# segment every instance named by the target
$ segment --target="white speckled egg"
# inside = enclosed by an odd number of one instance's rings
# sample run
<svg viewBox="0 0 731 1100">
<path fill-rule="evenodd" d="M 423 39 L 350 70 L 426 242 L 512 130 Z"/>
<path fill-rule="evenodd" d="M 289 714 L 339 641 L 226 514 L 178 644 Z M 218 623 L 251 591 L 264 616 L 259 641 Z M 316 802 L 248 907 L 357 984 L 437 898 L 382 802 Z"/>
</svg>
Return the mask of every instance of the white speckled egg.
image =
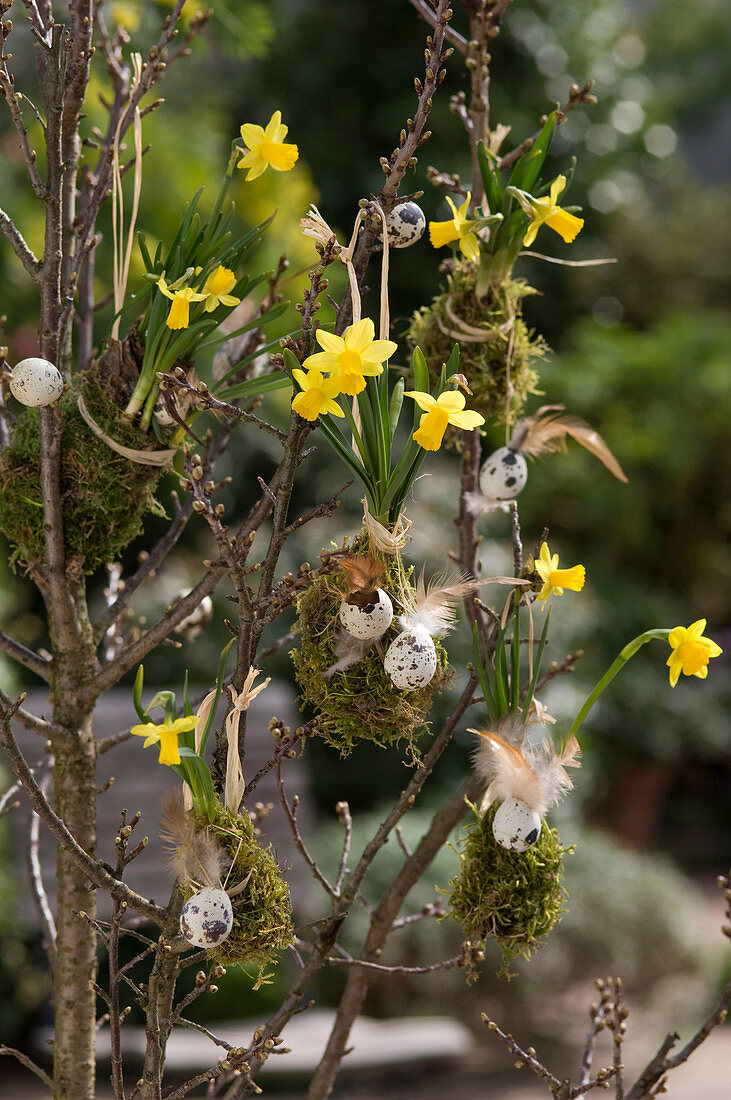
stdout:
<svg viewBox="0 0 731 1100">
<path fill-rule="evenodd" d="M 525 851 L 536 843 L 540 836 L 542 824 L 540 815 L 521 800 L 514 798 L 508 798 L 499 806 L 494 816 L 492 828 L 495 839 L 502 847 L 519 852 Z"/>
<path fill-rule="evenodd" d="M 380 588 L 375 591 L 376 600 L 361 606 L 343 600 L 339 612 L 339 619 L 346 632 L 355 638 L 363 640 L 372 640 L 381 636 L 389 627 L 393 619 L 393 608 L 391 600 L 387 593 Z"/>
<path fill-rule="evenodd" d="M 420 207 L 413 200 L 396 206 L 386 215 L 386 224 L 388 235 L 389 246 L 393 248 L 406 248 L 418 241 L 424 233 L 426 226 L 426 218 Z"/>
<path fill-rule="evenodd" d="M 424 687 L 433 679 L 437 666 L 437 655 L 433 639 L 423 627 L 413 627 L 405 630 L 396 637 L 386 652 L 384 660 L 384 668 L 393 685 L 402 690 L 409 691 Z"/>
<path fill-rule="evenodd" d="M 32 357 L 23 360 L 14 367 L 10 381 L 10 390 L 14 397 L 24 405 L 37 407 L 50 405 L 59 399 L 64 387 L 62 375 L 54 365 L 43 358 Z"/>
<path fill-rule="evenodd" d="M 233 912 L 230 898 L 224 890 L 210 887 L 206 887 L 193 894 L 183 906 L 180 918 L 180 929 L 183 936 L 190 943 L 198 947 L 209 949 L 215 948 L 229 936 L 233 925 Z"/>
<path fill-rule="evenodd" d="M 485 497 L 491 500 L 500 501 L 513 500 L 526 485 L 528 470 L 526 460 L 520 453 L 506 446 L 500 448 L 491 454 L 484 463 L 480 472 L 479 481 L 480 490 Z"/>
</svg>

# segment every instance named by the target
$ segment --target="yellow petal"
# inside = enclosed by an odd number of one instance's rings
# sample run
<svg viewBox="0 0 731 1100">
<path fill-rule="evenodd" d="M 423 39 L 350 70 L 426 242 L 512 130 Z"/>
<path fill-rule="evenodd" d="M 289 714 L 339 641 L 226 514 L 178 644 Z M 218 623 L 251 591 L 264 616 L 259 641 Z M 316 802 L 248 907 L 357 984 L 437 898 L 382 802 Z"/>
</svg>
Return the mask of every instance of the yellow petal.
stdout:
<svg viewBox="0 0 731 1100">
<path fill-rule="evenodd" d="M 694 640 L 701 637 L 707 625 L 707 621 L 705 618 L 696 621 L 687 628 L 686 637 L 689 640 Z"/>
<path fill-rule="evenodd" d="M 344 339 L 337 335 L 321 328 L 316 331 L 315 337 L 317 341 L 324 350 L 334 356 L 338 357 L 342 354 L 346 347 Z"/>
<path fill-rule="evenodd" d="M 668 636 L 668 642 L 674 650 L 680 646 L 684 640 L 687 632 L 685 627 L 679 626 L 671 630 Z"/>
<path fill-rule="evenodd" d="M 282 118 L 281 111 L 277 110 L 272 115 L 263 132 L 266 139 L 270 141 L 276 141 L 281 142 L 288 132 L 288 127 L 282 124 Z"/>
<path fill-rule="evenodd" d="M 541 224 L 543 224 L 542 220 L 538 219 L 534 219 L 529 225 L 523 239 L 523 245 L 528 248 L 534 241 Z"/>
<path fill-rule="evenodd" d="M 472 262 L 478 262 L 480 255 L 480 250 L 477 235 L 472 232 L 461 233 L 459 246 L 462 253 Z"/>
<path fill-rule="evenodd" d="M 485 423 L 485 418 L 480 414 L 475 411 L 467 410 L 463 412 L 454 413 L 449 416 L 449 423 L 462 429 L 469 430 L 473 430 L 481 425 Z"/>
<path fill-rule="evenodd" d="M 373 321 L 369 318 L 362 318 L 347 329 L 344 335 L 344 343 L 346 348 L 350 351 L 360 353 L 366 349 L 374 340 L 375 334 L 375 329 Z"/>
<path fill-rule="evenodd" d="M 437 404 L 441 410 L 443 409 L 450 413 L 458 412 L 464 409 L 465 401 L 465 396 L 460 390 L 447 390 L 442 393 L 437 400 Z"/>
<path fill-rule="evenodd" d="M 248 150 L 253 151 L 265 140 L 265 131 L 260 125 L 248 123 L 240 126 L 240 133 L 243 141 Z"/>
<path fill-rule="evenodd" d="M 303 365 L 307 370 L 316 369 L 324 373 L 328 373 L 339 368 L 340 362 L 340 355 L 334 354 L 327 351 L 323 351 L 310 356 L 304 361 Z"/>
<path fill-rule="evenodd" d="M 130 731 L 133 735 L 145 737 L 149 737 L 155 730 L 155 726 L 151 723 L 141 723 L 143 724 L 138 724 L 132 727 Z"/>
<path fill-rule="evenodd" d="M 682 663 L 673 653 L 666 663 L 669 667 L 669 682 L 672 687 L 676 686 L 681 673 Z"/>
<path fill-rule="evenodd" d="M 360 352 L 361 359 L 365 363 L 372 363 L 381 364 L 388 360 L 396 351 L 398 346 L 395 342 L 388 340 L 374 340 L 371 345 Z"/>
<path fill-rule="evenodd" d="M 267 167 L 267 162 L 256 154 L 252 165 L 249 169 L 245 178 L 246 182 L 256 179 L 263 174 Z M 243 162 L 240 167 L 244 167 Z"/>
<path fill-rule="evenodd" d="M 419 391 L 405 391 L 404 396 L 414 399 L 418 407 L 423 411 L 427 412 L 436 408 L 437 404 L 436 400 L 430 394 Z"/>
<path fill-rule="evenodd" d="M 195 727 L 197 720 L 195 715 L 178 717 L 168 728 L 171 731 L 177 735 L 191 730 Z"/>
<path fill-rule="evenodd" d="M 307 388 L 307 376 L 303 370 L 299 368 L 294 368 L 292 372 L 295 379 L 303 390 Z"/>
<path fill-rule="evenodd" d="M 551 207 L 555 205 L 558 198 L 566 187 L 566 177 L 561 174 L 552 182 L 550 189 L 550 199 Z"/>
<path fill-rule="evenodd" d="M 339 405 L 335 400 L 328 400 L 324 407 L 324 411 L 330 414 L 341 418 L 345 418 L 345 414 Z"/>
</svg>

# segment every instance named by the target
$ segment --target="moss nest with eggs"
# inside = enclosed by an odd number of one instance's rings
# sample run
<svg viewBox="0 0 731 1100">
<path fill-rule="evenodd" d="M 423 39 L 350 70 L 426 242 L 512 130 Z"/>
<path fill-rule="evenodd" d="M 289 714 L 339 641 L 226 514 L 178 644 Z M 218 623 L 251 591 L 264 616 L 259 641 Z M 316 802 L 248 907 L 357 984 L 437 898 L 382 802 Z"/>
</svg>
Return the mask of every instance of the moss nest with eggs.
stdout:
<svg viewBox="0 0 731 1100">
<path fill-rule="evenodd" d="M 154 489 L 163 472 L 159 467 L 138 464 L 115 452 L 93 433 L 81 415 L 77 402 L 81 394 L 91 415 L 106 434 L 128 448 L 150 449 L 150 437 L 122 418 L 117 396 L 96 363 L 86 372 L 76 376 L 59 401 L 63 422 L 61 442 L 60 475 L 66 556 L 79 559 L 81 571 L 90 573 L 103 564 L 113 560 L 142 531 L 142 519 L 148 513 L 164 514 L 154 498 Z M 44 559 L 43 509 L 41 496 L 39 410 L 29 407 L 18 417 L 0 461 L 0 529 L 15 548 L 13 557 L 27 563 Z"/>
<path fill-rule="evenodd" d="M 429 365 L 432 384 L 436 384 L 442 364 L 448 360 L 455 343 L 460 345 L 460 371 L 466 376 L 473 394 L 468 406 L 484 415 L 487 420 L 498 424 L 513 423 L 520 414 L 528 394 L 535 392 L 539 377 L 531 364 L 536 360 L 544 357 L 548 349 L 544 341 L 526 326 L 521 313 L 522 299 L 537 292 L 523 281 L 508 279 L 492 286 L 484 298 L 477 298 L 475 291 L 478 269 L 473 263 L 457 262 L 447 276 L 447 285 L 430 303 L 413 314 L 407 333 L 410 348 L 419 346 Z"/>
<path fill-rule="evenodd" d="M 394 686 L 383 668 L 383 653 L 402 628 L 394 621 L 382 638 L 368 645 L 360 659 L 345 669 L 327 676 L 326 672 L 338 659 L 339 620 L 338 615 L 341 602 L 349 587 L 345 571 L 340 567 L 332 574 L 318 577 L 300 598 L 297 605 L 300 648 L 291 652 L 302 701 L 318 711 L 315 733 L 346 756 L 360 742 L 367 740 L 384 747 L 404 741 L 414 763 L 420 759 L 416 741 L 417 733 L 424 727 L 434 694 L 450 682 L 453 674 L 445 649 L 435 640 L 438 666 L 432 681 L 425 687 L 412 691 L 403 691 Z M 380 586 L 395 600 L 399 588 L 397 568 L 393 556 L 380 556 L 386 571 Z M 368 554 L 371 542 L 364 531 L 350 548 L 356 554 Z"/>
<path fill-rule="evenodd" d="M 230 869 L 224 868 L 225 887 L 232 891 L 240 883 L 246 881 L 245 889 L 231 898 L 234 919 L 231 933 L 219 946 L 210 952 L 215 961 L 225 966 L 237 964 L 258 966 L 260 975 L 277 953 L 293 943 L 292 909 L 289 889 L 281 874 L 279 866 L 270 846 L 264 846 L 256 838 L 254 825 L 247 812 L 237 816 L 219 804 L 214 822 L 207 826 L 231 859 Z M 196 891 L 191 885 L 186 891 L 186 899 Z"/>
<path fill-rule="evenodd" d="M 483 816 L 473 807 L 477 819 L 469 825 L 460 858 L 460 872 L 451 882 L 450 913 L 463 926 L 467 941 L 484 944 L 492 936 L 497 942 L 503 957 L 502 973 L 506 973 L 510 960 L 520 956 L 527 958 L 545 943 L 545 938 L 560 918 L 566 893 L 561 884 L 564 853 L 571 850 L 563 848 L 556 831 L 543 822 L 540 836 L 536 844 L 522 853 L 501 847 L 493 837 L 492 824 L 498 806 L 492 804 Z"/>
</svg>

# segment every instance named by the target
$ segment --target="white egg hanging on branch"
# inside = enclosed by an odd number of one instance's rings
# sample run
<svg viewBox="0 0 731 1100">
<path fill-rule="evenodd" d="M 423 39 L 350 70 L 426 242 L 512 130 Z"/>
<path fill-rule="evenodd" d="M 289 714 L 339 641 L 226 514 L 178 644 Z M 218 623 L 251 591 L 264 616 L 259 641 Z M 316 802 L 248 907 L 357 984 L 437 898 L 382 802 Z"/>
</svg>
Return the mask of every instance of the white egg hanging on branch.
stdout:
<svg viewBox="0 0 731 1100">
<path fill-rule="evenodd" d="M 626 483 L 627 479 L 620 465 L 601 436 L 580 418 L 566 413 L 563 405 L 542 406 L 530 417 L 517 422 L 508 444 L 491 453 L 481 467 L 479 478 L 480 493 L 469 494 L 468 505 L 473 513 L 488 511 L 515 499 L 527 484 L 528 468 L 525 456 L 534 457 L 554 451 L 565 451 L 567 437 L 571 437 L 596 456 L 618 480 Z"/>
<path fill-rule="evenodd" d="M 182 798 L 178 792 L 173 792 L 165 805 L 163 840 L 170 851 L 169 866 L 175 880 L 188 887 L 198 886 L 182 907 L 180 918 L 180 933 L 190 944 L 212 951 L 226 940 L 233 928 L 233 909 L 229 895 L 222 887 L 222 877 L 228 861 L 225 851 L 205 827 L 201 829 L 192 815 L 186 812 Z"/>
<path fill-rule="evenodd" d="M 422 236 L 426 228 L 426 218 L 421 208 L 413 201 L 406 201 L 395 206 L 385 216 L 389 247 L 399 249 L 409 247 L 418 241 Z"/>
<path fill-rule="evenodd" d="M 195 892 L 185 903 L 180 914 L 180 931 L 184 938 L 193 945 L 209 950 L 216 948 L 230 935 L 233 925 L 233 910 L 230 898 L 224 889 L 212 887 L 205 887 Z"/>
<path fill-rule="evenodd" d="M 427 686 L 435 675 L 438 661 L 434 638 L 443 636 L 455 623 L 454 605 L 460 599 L 474 590 L 477 582 L 453 577 L 447 579 L 444 573 L 436 576 L 425 586 L 423 570 L 415 592 L 404 600 L 404 614 L 398 619 L 404 629 L 390 644 L 384 658 L 384 670 L 393 684 L 401 690 L 410 691 Z"/>
<path fill-rule="evenodd" d="M 31 407 L 45 407 L 58 401 L 64 389 L 63 377 L 54 364 L 40 357 L 30 357 L 19 362 L 12 371 L 9 384 L 12 395 L 23 405 Z"/>
<path fill-rule="evenodd" d="M 522 852 L 533 846 L 540 837 L 543 816 L 550 807 L 556 804 L 573 785 L 565 769 L 580 766 L 580 750 L 576 738 L 572 736 L 558 753 L 550 737 L 535 745 L 524 744 L 518 748 L 498 734 L 488 731 L 470 730 L 481 738 L 475 757 L 476 771 L 489 783 L 483 806 L 496 802 L 500 803 L 493 819 L 493 834 L 498 844 L 507 849 Z"/>
</svg>

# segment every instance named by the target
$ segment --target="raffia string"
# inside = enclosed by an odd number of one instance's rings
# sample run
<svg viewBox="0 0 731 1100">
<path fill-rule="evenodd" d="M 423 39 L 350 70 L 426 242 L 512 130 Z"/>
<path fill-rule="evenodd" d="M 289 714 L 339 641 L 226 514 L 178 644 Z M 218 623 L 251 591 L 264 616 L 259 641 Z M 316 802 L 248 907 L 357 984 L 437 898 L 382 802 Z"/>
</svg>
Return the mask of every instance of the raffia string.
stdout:
<svg viewBox="0 0 731 1100">
<path fill-rule="evenodd" d="M 363 524 L 373 545 L 382 552 L 391 555 L 398 554 L 405 546 L 412 521 L 408 519 L 401 512 L 391 531 L 377 520 L 373 516 L 369 509 L 367 499 L 363 498 Z"/>
<path fill-rule="evenodd" d="M 247 710 L 254 698 L 267 687 L 271 680 L 268 676 L 263 683 L 254 688 L 254 681 L 261 671 L 259 668 L 250 667 L 241 692 L 237 692 L 233 685 L 229 685 L 228 689 L 233 706 L 226 718 L 225 727 L 227 742 L 227 755 L 224 799 L 225 807 L 237 815 L 243 797 L 245 786 L 239 750 L 239 726 L 242 714 Z"/>
<path fill-rule="evenodd" d="M 77 403 L 81 415 L 94 434 L 106 444 L 112 450 L 133 462 L 140 464 L 154 466 L 164 466 L 170 464 L 178 453 L 177 449 L 150 451 L 138 450 L 124 446 L 106 434 L 93 418 L 86 405 L 83 396 L 79 395 Z"/>
<path fill-rule="evenodd" d="M 119 314 L 123 306 L 129 274 L 130 263 L 135 241 L 135 228 L 138 214 L 142 177 L 142 125 L 140 108 L 136 105 L 133 118 L 133 129 L 135 149 L 132 208 L 125 247 L 122 241 L 124 230 L 124 208 L 122 182 L 119 154 L 123 116 L 119 120 L 112 148 L 113 185 L 112 190 L 113 245 L 114 251 L 113 274 L 113 297 L 116 316 L 111 331 L 111 339 L 118 339 L 121 318 Z M 142 72 L 142 56 L 138 53 L 132 53 L 134 76 L 129 90 L 130 98 L 140 83 Z"/>
</svg>

